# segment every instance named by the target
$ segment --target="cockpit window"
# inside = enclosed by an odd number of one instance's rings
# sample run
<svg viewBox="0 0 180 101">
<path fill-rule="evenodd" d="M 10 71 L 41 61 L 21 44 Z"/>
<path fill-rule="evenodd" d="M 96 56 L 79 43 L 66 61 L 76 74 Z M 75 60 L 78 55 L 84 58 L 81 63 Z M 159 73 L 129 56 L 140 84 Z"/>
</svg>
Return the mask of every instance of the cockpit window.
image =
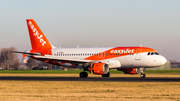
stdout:
<svg viewBox="0 0 180 101">
<path fill-rule="evenodd" d="M 154 52 L 152 52 L 151 55 L 154 55 Z"/>
<path fill-rule="evenodd" d="M 148 52 L 147 55 L 159 55 L 159 53 L 157 52 Z"/>
</svg>

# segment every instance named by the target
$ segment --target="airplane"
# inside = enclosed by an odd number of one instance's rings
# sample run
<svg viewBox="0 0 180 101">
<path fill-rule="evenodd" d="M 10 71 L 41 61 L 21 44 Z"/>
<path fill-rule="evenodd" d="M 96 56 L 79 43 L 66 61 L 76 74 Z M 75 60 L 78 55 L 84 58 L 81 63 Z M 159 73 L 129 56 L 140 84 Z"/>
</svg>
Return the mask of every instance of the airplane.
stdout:
<svg viewBox="0 0 180 101">
<path fill-rule="evenodd" d="M 90 48 L 86 47 L 82 48 L 79 47 L 75 48 L 58 48 L 54 46 L 50 43 L 36 23 L 33 19 L 26 19 L 27 23 L 32 50 L 25 51 L 23 52 L 16 51 L 16 53 L 21 53 L 23 54 L 23 58 L 27 56 L 43 62 L 65 67 L 74 68 L 80 68 L 84 70 L 78 75 L 82 78 L 84 77 L 84 78 L 88 77 L 88 73 L 85 71 L 88 71 L 93 74 L 102 75 L 102 77 L 109 77 L 110 75 L 109 70 L 114 69 L 118 70 L 119 71 L 123 71 L 124 74 L 140 74 L 141 79 L 146 77 L 146 76 L 144 72 L 146 69 L 144 68 L 150 68 L 160 66 L 165 64 L 166 62 L 166 58 L 158 53 L 155 49 L 139 46 L 141 47 L 98 47 Z"/>
</svg>

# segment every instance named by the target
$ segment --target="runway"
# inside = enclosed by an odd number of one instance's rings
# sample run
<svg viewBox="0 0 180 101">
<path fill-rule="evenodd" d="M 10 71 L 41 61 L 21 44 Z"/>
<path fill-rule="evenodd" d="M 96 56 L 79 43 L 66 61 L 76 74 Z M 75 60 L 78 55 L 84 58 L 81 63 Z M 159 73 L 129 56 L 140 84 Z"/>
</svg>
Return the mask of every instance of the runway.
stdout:
<svg viewBox="0 0 180 101">
<path fill-rule="evenodd" d="M 90 77 L 86 78 L 74 77 L 23 77 L 7 76 L 9 77 L 5 76 L 4 77 L 2 76 L 1 75 L 0 80 L 19 80 L 34 81 L 111 81 L 126 82 L 180 82 L 180 78 L 167 78 L 161 77 L 163 78 L 155 77 L 148 77 L 144 78 L 134 77 L 111 77 L 107 78 L 97 77 Z"/>
</svg>

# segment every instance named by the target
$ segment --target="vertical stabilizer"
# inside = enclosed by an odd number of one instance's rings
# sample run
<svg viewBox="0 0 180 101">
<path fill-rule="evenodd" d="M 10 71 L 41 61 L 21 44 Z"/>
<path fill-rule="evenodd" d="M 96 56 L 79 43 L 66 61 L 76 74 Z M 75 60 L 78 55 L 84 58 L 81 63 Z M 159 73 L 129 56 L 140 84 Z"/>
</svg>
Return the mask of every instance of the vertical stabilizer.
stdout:
<svg viewBox="0 0 180 101">
<path fill-rule="evenodd" d="M 43 33 L 36 23 L 33 19 L 27 19 L 27 23 L 29 34 L 30 40 L 31 42 L 32 50 L 45 50 L 53 48 L 52 47 L 52 46 Z"/>
</svg>

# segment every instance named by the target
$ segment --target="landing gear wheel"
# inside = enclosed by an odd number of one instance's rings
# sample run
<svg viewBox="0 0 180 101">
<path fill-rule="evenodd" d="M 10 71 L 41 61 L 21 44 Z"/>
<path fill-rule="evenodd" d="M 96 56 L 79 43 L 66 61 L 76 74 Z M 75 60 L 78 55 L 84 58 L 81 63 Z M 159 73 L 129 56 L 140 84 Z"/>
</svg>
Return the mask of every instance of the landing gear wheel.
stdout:
<svg viewBox="0 0 180 101">
<path fill-rule="evenodd" d="M 103 74 L 102 77 L 109 77 L 110 75 L 109 71 L 107 74 Z"/>
<path fill-rule="evenodd" d="M 88 77 L 88 73 L 86 72 L 82 72 L 78 75 L 82 78 L 87 78 Z"/>
<path fill-rule="evenodd" d="M 141 79 L 142 78 L 145 78 L 146 76 L 146 74 L 140 74 Z"/>
</svg>

